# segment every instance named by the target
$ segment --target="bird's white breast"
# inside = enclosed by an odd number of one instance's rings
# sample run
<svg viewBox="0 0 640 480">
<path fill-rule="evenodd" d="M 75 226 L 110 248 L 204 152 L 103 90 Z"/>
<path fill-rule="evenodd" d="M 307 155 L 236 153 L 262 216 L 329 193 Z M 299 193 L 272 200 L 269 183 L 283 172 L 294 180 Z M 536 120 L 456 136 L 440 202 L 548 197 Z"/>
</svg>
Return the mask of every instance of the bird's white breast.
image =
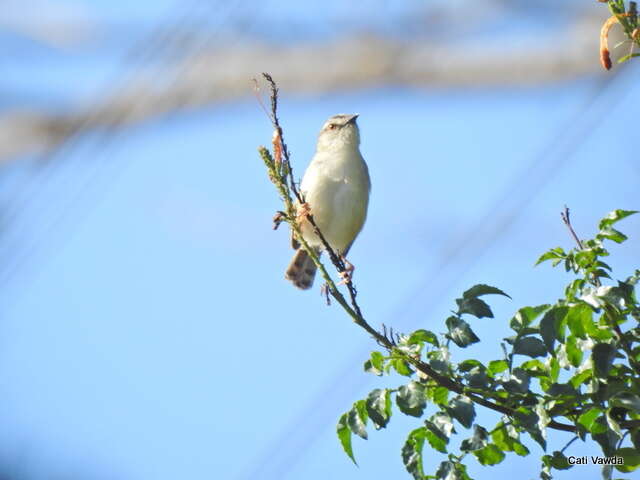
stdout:
<svg viewBox="0 0 640 480">
<path fill-rule="evenodd" d="M 331 246 L 342 253 L 348 248 L 362 228 L 366 217 L 370 185 L 367 167 L 357 147 L 338 152 L 317 152 L 303 177 L 301 188 L 316 223 Z M 316 247 L 321 247 L 321 242 L 313 233 L 309 225 L 303 225 L 303 233 L 306 240 Z"/>
</svg>

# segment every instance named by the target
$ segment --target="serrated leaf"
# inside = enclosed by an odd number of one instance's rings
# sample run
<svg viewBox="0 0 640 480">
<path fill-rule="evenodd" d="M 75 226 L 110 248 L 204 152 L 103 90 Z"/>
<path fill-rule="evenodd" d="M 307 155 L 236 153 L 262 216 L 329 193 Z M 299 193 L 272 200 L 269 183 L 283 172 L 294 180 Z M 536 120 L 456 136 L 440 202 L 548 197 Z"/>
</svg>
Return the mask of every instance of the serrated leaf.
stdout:
<svg viewBox="0 0 640 480">
<path fill-rule="evenodd" d="M 341 416 L 341 417 L 338 423 L 337 428 L 337 435 L 344 451 L 353 462 L 357 465 L 353 452 L 351 442 L 351 431 L 348 425 L 348 414 L 346 413 Z"/>
<path fill-rule="evenodd" d="M 477 450 L 483 448 L 487 445 L 489 436 L 487 430 L 480 426 L 475 424 L 473 436 L 462 441 L 460 447 L 461 451 L 466 452 Z"/>
<path fill-rule="evenodd" d="M 486 370 L 483 365 L 480 367 L 476 367 L 471 370 L 465 374 L 465 378 L 469 386 L 473 388 L 487 388 L 489 384 L 489 378 L 487 375 Z"/>
<path fill-rule="evenodd" d="M 467 322 L 455 316 L 452 316 L 446 319 L 446 325 L 448 329 L 447 338 L 451 339 L 457 346 L 464 348 L 471 344 L 479 342 L 479 339 L 472 330 Z"/>
<path fill-rule="evenodd" d="M 541 255 L 534 265 L 537 265 L 548 260 L 560 260 L 565 258 L 566 254 L 561 247 L 557 247 L 550 250 Z"/>
<path fill-rule="evenodd" d="M 525 307 L 518 310 L 510 322 L 510 326 L 514 331 L 519 332 L 523 328 L 528 326 L 542 313 L 548 309 L 550 305 L 546 304 L 533 307 Z"/>
<path fill-rule="evenodd" d="M 476 298 L 484 295 L 491 294 L 496 294 L 505 296 L 511 298 L 508 294 L 497 288 L 484 284 L 478 284 L 463 292 L 463 298 Z"/>
<path fill-rule="evenodd" d="M 617 209 L 607 214 L 599 223 L 599 229 L 601 230 L 616 223 L 617 222 L 633 214 L 638 213 L 638 211 L 625 210 Z"/>
<path fill-rule="evenodd" d="M 365 372 L 373 373 L 374 374 L 380 376 L 382 375 L 384 367 L 384 355 L 377 351 L 373 351 L 375 352 L 371 352 L 370 359 L 365 362 L 364 367 Z"/>
<path fill-rule="evenodd" d="M 434 423 L 429 420 L 425 421 L 426 432 L 425 436 L 431 447 L 436 450 L 442 453 L 447 453 L 446 445 L 448 444 L 449 439 Z"/>
<path fill-rule="evenodd" d="M 426 430 L 423 426 L 412 431 L 408 436 L 402 449 L 402 457 L 406 470 L 417 480 L 424 480 L 424 475 L 422 454 L 426 435 Z"/>
<path fill-rule="evenodd" d="M 541 357 L 546 356 L 547 350 L 543 342 L 539 338 L 533 337 L 522 337 L 517 339 L 514 345 L 513 353 L 518 354 L 525 355 L 531 357 Z"/>
<path fill-rule="evenodd" d="M 424 342 L 434 345 L 434 346 L 439 347 L 439 342 L 436 334 L 428 330 L 420 329 L 413 332 L 409 337 L 407 341 L 408 345 Z"/>
<path fill-rule="evenodd" d="M 546 312 L 540 323 L 540 333 L 549 352 L 553 352 L 555 341 L 558 340 L 564 342 L 565 335 L 566 315 L 569 309 L 565 306 L 556 306 Z"/>
<path fill-rule="evenodd" d="M 494 443 L 503 451 L 513 451 L 520 456 L 525 456 L 529 454 L 529 450 L 520 442 L 518 431 L 511 425 L 505 425 L 501 422 L 496 429 L 494 429 L 491 435 Z"/>
<path fill-rule="evenodd" d="M 457 395 L 450 403 L 448 407 L 445 407 L 448 413 L 465 427 L 470 428 L 475 418 L 475 411 L 474 406 L 470 399 L 465 396 Z"/>
<path fill-rule="evenodd" d="M 479 298 L 473 297 L 467 298 L 460 298 L 455 300 L 458 306 L 458 314 L 461 315 L 466 313 L 474 316 L 478 318 L 493 318 L 493 314 L 488 304 Z"/>
<path fill-rule="evenodd" d="M 619 471 L 624 473 L 628 473 L 636 470 L 640 465 L 640 451 L 629 447 L 620 448 L 613 454 L 617 457 L 622 457 L 623 461 L 623 465 L 615 465 L 615 468 Z"/>
<path fill-rule="evenodd" d="M 377 429 L 385 427 L 390 419 L 391 413 L 391 406 L 390 391 L 387 389 L 375 389 L 370 392 L 366 400 L 366 409 L 369 417 L 372 421 Z"/>
<path fill-rule="evenodd" d="M 366 410 L 366 403 L 363 399 L 353 404 L 353 408 L 347 413 L 347 423 L 351 431 L 365 440 L 368 438 L 366 430 L 366 424 L 368 416 Z"/>
<path fill-rule="evenodd" d="M 412 381 L 405 385 L 400 387 L 396 395 L 396 402 L 400 410 L 407 415 L 417 417 L 421 417 L 424 411 L 426 405 L 426 401 L 424 387 L 420 382 Z"/>
<path fill-rule="evenodd" d="M 505 457 L 505 453 L 494 444 L 488 444 L 484 448 L 472 452 L 474 456 L 478 459 L 479 463 L 483 465 L 495 465 L 503 461 Z"/>
<path fill-rule="evenodd" d="M 435 478 L 439 480 L 471 480 L 466 471 L 466 467 L 464 464 L 456 462 L 450 461 L 442 461 L 436 473 Z"/>
<path fill-rule="evenodd" d="M 616 354 L 616 349 L 613 345 L 606 343 L 597 343 L 592 350 L 592 359 L 596 375 L 605 379 L 611 367 Z"/>
<path fill-rule="evenodd" d="M 503 382 L 503 385 L 506 390 L 511 393 L 525 393 L 529 390 L 530 380 L 530 375 L 524 370 L 520 368 L 514 368 L 510 376 L 509 380 Z"/>
</svg>

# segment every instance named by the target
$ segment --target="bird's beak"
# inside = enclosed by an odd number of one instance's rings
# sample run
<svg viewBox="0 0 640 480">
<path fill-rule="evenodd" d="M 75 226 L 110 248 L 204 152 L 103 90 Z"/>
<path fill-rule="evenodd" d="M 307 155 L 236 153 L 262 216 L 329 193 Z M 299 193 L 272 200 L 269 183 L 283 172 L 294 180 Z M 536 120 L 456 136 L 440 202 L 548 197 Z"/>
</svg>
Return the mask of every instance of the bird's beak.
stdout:
<svg viewBox="0 0 640 480">
<path fill-rule="evenodd" d="M 350 116 L 346 123 L 355 123 L 356 119 L 358 118 L 359 114 L 354 114 Z"/>
</svg>

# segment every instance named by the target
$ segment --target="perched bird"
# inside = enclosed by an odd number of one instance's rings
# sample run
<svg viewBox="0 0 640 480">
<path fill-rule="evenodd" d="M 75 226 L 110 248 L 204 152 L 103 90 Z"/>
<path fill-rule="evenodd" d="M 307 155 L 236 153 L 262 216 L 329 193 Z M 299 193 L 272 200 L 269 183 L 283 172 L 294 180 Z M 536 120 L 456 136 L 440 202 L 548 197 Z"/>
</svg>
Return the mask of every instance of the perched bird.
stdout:
<svg viewBox="0 0 640 480">
<path fill-rule="evenodd" d="M 345 258 L 353 242 L 363 227 L 366 218 L 371 184 L 367 166 L 359 150 L 360 139 L 359 130 L 356 121 L 358 114 L 340 114 L 330 117 L 324 124 L 319 135 L 315 153 L 303 177 L 300 188 L 305 204 L 297 206 L 302 218 L 300 226 L 304 239 L 320 254 L 323 249 L 323 245 L 304 215 L 304 211 L 309 211 L 320 231 L 335 252 Z M 312 286 L 316 272 L 316 265 L 294 237 L 291 244 L 296 251 L 290 264 L 285 273 L 285 278 L 301 289 L 308 289 Z"/>
</svg>

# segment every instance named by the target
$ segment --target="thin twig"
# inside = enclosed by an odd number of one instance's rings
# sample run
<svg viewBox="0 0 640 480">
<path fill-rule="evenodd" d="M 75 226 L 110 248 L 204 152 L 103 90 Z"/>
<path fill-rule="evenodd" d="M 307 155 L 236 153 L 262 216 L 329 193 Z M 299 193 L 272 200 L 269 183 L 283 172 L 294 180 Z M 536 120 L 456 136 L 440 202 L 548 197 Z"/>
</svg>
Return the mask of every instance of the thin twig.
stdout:
<svg viewBox="0 0 640 480">
<path fill-rule="evenodd" d="M 570 212 L 569 208 L 565 205 L 564 209 L 561 213 L 561 217 L 563 222 L 569 230 L 573 238 L 576 242 L 580 250 L 584 248 L 582 243 L 573 228 L 570 221 Z"/>
</svg>

